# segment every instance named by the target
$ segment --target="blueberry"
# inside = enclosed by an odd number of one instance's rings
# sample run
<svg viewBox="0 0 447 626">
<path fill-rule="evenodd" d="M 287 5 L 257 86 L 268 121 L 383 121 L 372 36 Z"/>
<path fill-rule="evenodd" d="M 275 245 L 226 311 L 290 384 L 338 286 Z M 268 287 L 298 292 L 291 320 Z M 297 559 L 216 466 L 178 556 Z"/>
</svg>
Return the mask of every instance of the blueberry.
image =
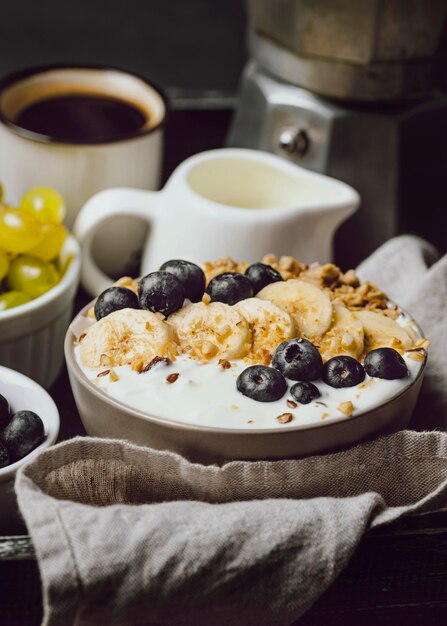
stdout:
<svg viewBox="0 0 447 626">
<path fill-rule="evenodd" d="M 126 308 L 138 309 L 139 305 L 138 298 L 134 292 L 127 288 L 114 286 L 116 287 L 111 287 L 102 292 L 97 298 L 94 309 L 96 319 L 98 320 L 106 316 L 115 311 Z"/>
<path fill-rule="evenodd" d="M 319 390 L 317 386 L 310 382 L 297 382 L 290 388 L 290 392 L 293 398 L 298 402 L 302 404 L 307 404 L 309 403 L 321 395 Z"/>
<path fill-rule="evenodd" d="M 314 380 L 320 377 L 323 364 L 321 356 L 317 348 L 309 340 L 296 338 L 282 342 L 277 348 L 272 359 L 272 366 L 280 371 L 285 377 L 293 380 L 308 381 Z"/>
<path fill-rule="evenodd" d="M 222 302 L 230 305 L 234 305 L 241 300 L 253 297 L 253 287 L 249 279 L 245 276 L 236 272 L 224 272 L 211 280 L 208 286 L 207 291 L 212 301 Z"/>
<path fill-rule="evenodd" d="M 270 367 L 259 365 L 255 365 L 247 368 L 241 372 L 237 379 L 236 384 L 238 390 L 244 395 L 254 400 L 262 402 L 271 402 L 280 399 L 285 393 L 287 389 L 287 384 L 284 378 L 280 372 Z"/>
<path fill-rule="evenodd" d="M 244 274 L 249 279 L 253 286 L 254 292 L 256 294 L 267 285 L 271 283 L 282 281 L 283 279 L 279 272 L 270 266 L 259 262 L 249 265 Z"/>
<path fill-rule="evenodd" d="M 365 379 L 365 371 L 360 362 L 349 356 L 344 355 L 334 357 L 328 360 L 323 367 L 322 378 L 325 383 L 335 388 L 353 387 L 359 384 Z"/>
<path fill-rule="evenodd" d="M 0 395 L 0 430 L 6 427 L 9 422 L 11 418 L 9 404 L 6 398 L 2 395 Z"/>
<path fill-rule="evenodd" d="M 4 444 L 0 442 L 0 468 L 4 467 L 10 464 L 10 460 L 8 452 Z"/>
<path fill-rule="evenodd" d="M 142 309 L 146 309 L 155 312 L 160 312 L 167 317 L 168 316 L 182 307 L 185 297 L 185 291 L 179 279 L 171 273 L 166 271 L 157 271 L 144 276 L 139 283 L 139 302 Z"/>
<path fill-rule="evenodd" d="M 404 378 L 409 374 L 407 366 L 401 355 L 394 349 L 387 347 L 383 347 L 371 351 L 365 356 L 364 365 L 366 371 L 369 376 L 391 380 Z"/>
<path fill-rule="evenodd" d="M 9 423 L 0 435 L 0 440 L 7 449 L 11 462 L 17 461 L 25 456 L 41 443 L 44 437 L 44 426 L 42 420 L 36 413 L 27 410 L 23 410 L 15 413 Z"/>
<path fill-rule="evenodd" d="M 160 270 L 169 272 L 178 278 L 181 282 L 185 292 L 185 296 L 192 302 L 198 302 L 201 300 L 204 293 L 206 281 L 205 275 L 202 269 L 194 263 L 183 260 L 171 260 L 164 263 L 160 268 Z"/>
</svg>

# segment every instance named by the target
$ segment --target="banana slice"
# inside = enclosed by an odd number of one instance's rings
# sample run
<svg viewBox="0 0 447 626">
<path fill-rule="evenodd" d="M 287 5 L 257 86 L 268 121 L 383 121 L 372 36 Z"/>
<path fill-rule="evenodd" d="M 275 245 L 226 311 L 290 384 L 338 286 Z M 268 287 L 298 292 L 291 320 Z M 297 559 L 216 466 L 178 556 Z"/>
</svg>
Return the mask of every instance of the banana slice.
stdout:
<svg viewBox="0 0 447 626">
<path fill-rule="evenodd" d="M 355 313 L 355 315 L 363 325 L 365 336 L 366 349 L 369 351 L 379 347 L 391 347 L 401 353 L 411 348 L 413 344 L 413 340 L 405 329 L 399 325 L 396 321 L 388 317 L 372 311 L 363 310 Z"/>
<path fill-rule="evenodd" d="M 156 356 L 169 357 L 172 361 L 178 355 L 179 351 L 173 330 L 160 316 L 149 311 L 132 309 L 123 309 L 112 313 L 90 326 L 80 344 L 80 355 L 82 363 L 88 367 L 111 366 L 130 364 L 136 369 L 140 369 Z"/>
<path fill-rule="evenodd" d="M 251 337 L 248 322 L 235 308 L 220 302 L 213 302 L 209 304 L 199 302 L 185 306 L 169 316 L 168 322 L 174 329 L 182 349 L 193 357 L 205 361 L 209 361 L 220 358 L 230 359 L 235 358 L 241 358 L 247 355 L 251 347 Z"/>
<path fill-rule="evenodd" d="M 331 302 L 327 294 L 312 284 L 296 279 L 290 279 L 286 281 L 273 283 L 266 286 L 256 295 L 259 298 L 273 302 L 291 315 L 296 324 L 300 334 L 312 340 L 321 338 L 329 328 L 332 322 L 333 310 Z"/>
<path fill-rule="evenodd" d="M 246 358 L 250 362 L 267 365 L 270 363 L 272 354 L 281 342 L 296 336 L 296 327 L 292 318 L 288 313 L 272 302 L 255 298 L 248 298 L 237 303 L 234 306 L 248 321 L 251 333 L 252 341 L 252 347 Z"/>
<path fill-rule="evenodd" d="M 355 314 L 339 303 L 333 303 L 334 315 L 333 324 L 318 344 L 324 361 L 338 355 L 348 355 L 358 359 L 362 353 L 364 348 L 364 332 L 362 323 L 357 318 Z"/>
</svg>

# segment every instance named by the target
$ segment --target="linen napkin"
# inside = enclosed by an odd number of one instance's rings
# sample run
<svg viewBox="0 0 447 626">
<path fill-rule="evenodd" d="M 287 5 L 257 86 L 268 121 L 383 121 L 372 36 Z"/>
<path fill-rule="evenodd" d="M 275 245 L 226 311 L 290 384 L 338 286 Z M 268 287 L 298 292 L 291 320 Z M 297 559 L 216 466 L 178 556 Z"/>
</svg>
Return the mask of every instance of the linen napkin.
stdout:
<svg viewBox="0 0 447 626">
<path fill-rule="evenodd" d="M 387 523 L 405 514 L 426 512 L 447 506 L 447 433 L 403 431 L 333 454 L 298 460 L 267 462 L 232 462 L 221 467 L 195 465 L 177 455 L 135 446 L 125 442 L 80 437 L 47 450 L 18 472 L 16 484 L 19 505 L 35 546 L 42 581 L 44 602 L 44 624 L 54 626 L 107 624 L 111 626 L 176 625 L 285 625 L 294 623 L 321 595 L 346 565 L 365 531 L 372 527 Z M 420 403 L 419 420 L 429 417 L 431 405 L 438 407 L 437 422 L 444 423 L 447 398 L 442 382 L 447 376 L 442 353 L 445 348 L 447 259 L 437 260 L 435 250 L 415 238 L 405 237 L 390 241 L 359 268 L 362 278 L 373 279 L 399 301 L 410 308 L 435 346 L 430 355 L 426 403 Z"/>
</svg>

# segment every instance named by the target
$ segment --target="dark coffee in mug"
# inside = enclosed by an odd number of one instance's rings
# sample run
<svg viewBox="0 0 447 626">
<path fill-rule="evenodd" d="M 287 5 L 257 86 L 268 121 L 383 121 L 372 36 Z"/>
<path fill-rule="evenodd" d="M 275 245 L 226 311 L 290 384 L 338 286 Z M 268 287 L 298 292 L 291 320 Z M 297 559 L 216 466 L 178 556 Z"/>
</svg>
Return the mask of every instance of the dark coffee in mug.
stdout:
<svg viewBox="0 0 447 626">
<path fill-rule="evenodd" d="M 47 186 L 56 188 L 64 198 L 67 206 L 66 227 L 71 228 L 80 209 L 95 193 L 108 188 L 135 188 L 153 190 L 159 188 L 163 150 L 163 127 L 167 113 L 167 102 L 162 92 L 148 80 L 123 70 L 97 66 L 58 65 L 23 69 L 0 79 L 0 179 L 5 188 L 8 201 L 18 204 L 24 192 L 33 186 Z M 111 276 L 122 275 L 144 243 L 146 234 L 140 220 L 118 217 L 104 225 L 97 237 L 96 259 L 101 269 Z"/>
<path fill-rule="evenodd" d="M 147 112 L 130 102 L 113 97 L 95 94 L 72 94 L 68 93 L 34 101 L 22 108 L 14 118 L 15 124 L 25 129 L 62 142 L 77 143 L 86 143 L 108 141 L 121 138 L 138 131 L 147 125 L 149 116 Z"/>
</svg>

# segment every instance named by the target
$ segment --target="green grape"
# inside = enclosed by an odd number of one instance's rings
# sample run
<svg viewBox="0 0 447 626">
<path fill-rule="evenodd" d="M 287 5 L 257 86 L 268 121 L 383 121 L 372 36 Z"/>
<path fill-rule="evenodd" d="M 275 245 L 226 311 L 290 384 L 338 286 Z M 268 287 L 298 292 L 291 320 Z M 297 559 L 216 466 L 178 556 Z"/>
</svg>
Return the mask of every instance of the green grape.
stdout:
<svg viewBox="0 0 447 626">
<path fill-rule="evenodd" d="M 19 253 L 27 252 L 28 250 L 37 245 L 42 236 L 41 229 L 41 223 L 32 215 L 28 212 L 21 209 L 8 208 L 0 209 L 0 245 L 6 252 Z"/>
<path fill-rule="evenodd" d="M 42 295 L 57 284 L 60 278 L 56 269 L 53 265 L 42 260 L 28 255 L 24 255 L 18 257 L 11 262 L 10 269 L 8 275 L 8 283 L 11 289 L 24 292 L 33 298 Z"/>
<path fill-rule="evenodd" d="M 62 223 L 65 217 L 65 204 L 61 195 L 54 189 L 47 187 L 35 187 L 28 190 L 22 197 L 20 207 L 25 210 L 32 213 L 42 223 L 49 223 L 58 224 Z"/>
<path fill-rule="evenodd" d="M 0 311 L 2 311 L 16 307 L 29 302 L 33 299 L 25 293 L 18 291 L 11 291 L 0 294 Z"/>
<path fill-rule="evenodd" d="M 60 224 L 44 224 L 42 227 L 42 238 L 37 245 L 28 251 L 29 255 L 48 261 L 56 258 L 60 252 L 67 235 L 67 232 L 64 226 Z"/>
<path fill-rule="evenodd" d="M 0 280 L 4 280 L 2 279 L 7 275 L 9 268 L 9 259 L 7 255 L 4 250 L 0 249 Z"/>
</svg>

